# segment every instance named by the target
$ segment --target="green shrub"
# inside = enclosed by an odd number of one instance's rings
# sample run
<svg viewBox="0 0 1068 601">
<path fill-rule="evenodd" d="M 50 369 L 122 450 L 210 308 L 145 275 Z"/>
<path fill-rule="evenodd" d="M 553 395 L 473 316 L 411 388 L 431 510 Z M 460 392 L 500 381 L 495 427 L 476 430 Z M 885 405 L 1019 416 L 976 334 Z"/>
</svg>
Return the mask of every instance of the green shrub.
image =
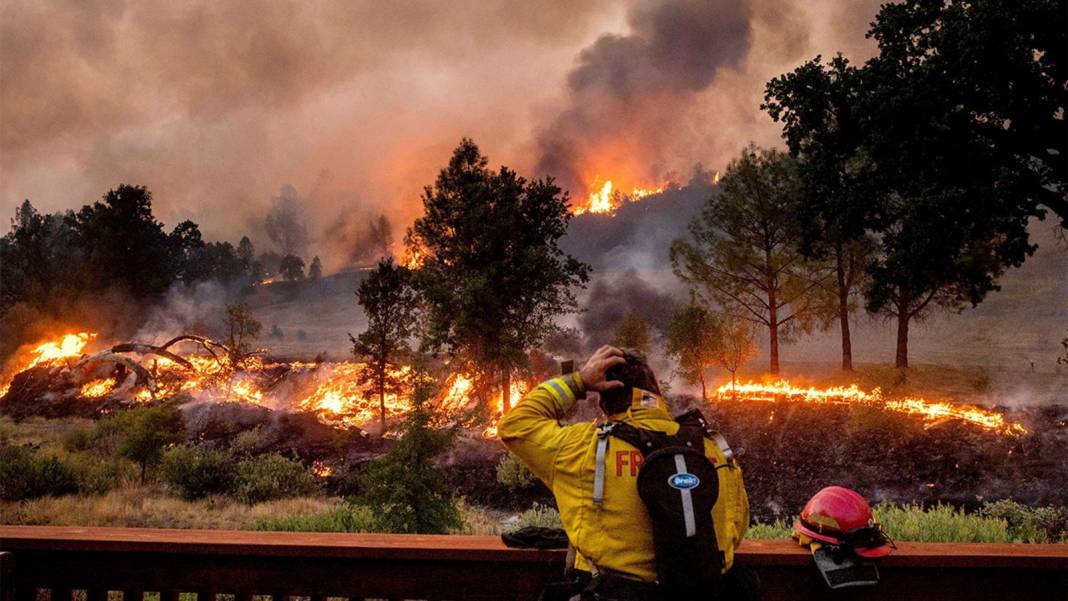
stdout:
<svg viewBox="0 0 1068 601">
<path fill-rule="evenodd" d="M 96 428 L 90 429 L 79 429 L 68 432 L 63 438 L 62 443 L 65 450 L 72 453 L 92 450 L 96 443 L 98 437 Z"/>
<path fill-rule="evenodd" d="M 900 506 L 882 502 L 874 508 L 875 517 L 894 540 L 925 542 L 1006 542 L 1010 540 L 1006 521 L 976 514 L 970 514 L 961 509 L 946 505 L 939 504 L 925 509 L 921 506 L 908 504 Z"/>
<path fill-rule="evenodd" d="M 550 506 L 535 503 L 531 508 L 523 512 L 519 517 L 516 523 L 516 529 L 527 527 L 558 528 L 563 528 L 559 513 L 556 509 Z"/>
<path fill-rule="evenodd" d="M 79 452 L 68 455 L 64 462 L 72 469 L 75 475 L 79 492 L 88 495 L 100 495 L 117 488 L 124 479 L 131 478 L 134 470 L 132 463 L 116 458 L 102 458 L 88 452 Z"/>
<path fill-rule="evenodd" d="M 9 500 L 19 500 L 50 496 L 56 496 L 75 493 L 79 489 L 74 471 L 54 456 L 42 457 L 25 448 L 6 445 L 0 447 L 0 499 Z"/>
<path fill-rule="evenodd" d="M 360 492 L 357 503 L 374 508 L 375 530 L 385 532 L 441 534 L 461 528 L 463 524 L 458 506 L 440 468 L 435 464 L 435 458 L 451 444 L 454 431 L 433 428 L 431 424 L 434 417 L 428 401 L 433 391 L 427 383 L 421 382 L 414 388 L 413 407 L 405 419 L 403 436 L 387 454 L 373 461 L 356 479 Z"/>
<path fill-rule="evenodd" d="M 261 429 L 258 427 L 252 429 L 242 431 L 235 436 L 230 444 L 230 449 L 232 454 L 239 457 L 244 457 L 251 456 L 261 449 L 263 441 Z"/>
<path fill-rule="evenodd" d="M 347 503 L 320 513 L 274 517 L 265 517 L 256 519 L 245 525 L 244 529 L 250 530 L 269 531 L 330 532 L 366 532 L 374 530 L 374 513 L 371 508 Z"/>
<path fill-rule="evenodd" d="M 233 487 L 235 478 L 235 467 L 230 455 L 224 451 L 209 450 L 183 446 L 169 450 L 163 458 L 161 469 L 163 479 L 174 492 L 184 499 L 191 500 L 202 498 L 209 495 L 229 493 Z"/>
<path fill-rule="evenodd" d="M 184 422 L 180 411 L 175 403 L 166 403 L 159 405 L 134 408 L 117 414 L 103 421 L 114 423 L 102 425 L 102 432 L 109 430 L 117 434 L 117 442 L 116 453 L 140 465 L 140 482 L 145 483 L 147 471 L 161 461 L 167 448 L 181 441 L 184 437 Z"/>
<path fill-rule="evenodd" d="M 1068 508 L 1049 507 L 1031 508 L 1012 501 L 999 501 L 994 503 L 987 503 L 979 513 L 967 513 L 961 509 L 941 504 L 926 508 L 919 505 L 898 505 L 883 503 L 873 507 L 876 518 L 893 539 L 901 541 L 934 542 L 1009 542 L 1042 543 L 1053 541 L 1068 541 Z M 788 539 L 792 532 L 792 520 L 778 520 L 772 523 L 751 525 L 746 538 L 761 539 Z"/>
<path fill-rule="evenodd" d="M 501 484 L 513 488 L 524 488 L 530 486 L 535 482 L 536 478 L 532 472 L 513 454 L 509 452 L 502 456 L 496 468 L 496 479 Z"/>
<path fill-rule="evenodd" d="M 750 526 L 746 534 L 746 538 L 754 539 L 773 540 L 791 539 L 792 531 L 792 522 L 788 522 L 784 520 L 776 520 L 771 523 L 757 523 Z"/>
<path fill-rule="evenodd" d="M 309 494 L 315 490 L 316 482 L 312 476 L 299 461 L 289 459 L 276 453 L 270 453 L 242 460 L 237 464 L 233 492 L 233 496 L 239 500 L 249 504 L 275 499 Z"/>
<path fill-rule="evenodd" d="M 1045 507 L 1031 508 L 1011 500 L 984 503 L 981 513 L 986 516 L 1007 521 L 1009 534 L 1013 541 L 1042 543 L 1047 542 L 1068 541 L 1068 507 Z"/>
</svg>

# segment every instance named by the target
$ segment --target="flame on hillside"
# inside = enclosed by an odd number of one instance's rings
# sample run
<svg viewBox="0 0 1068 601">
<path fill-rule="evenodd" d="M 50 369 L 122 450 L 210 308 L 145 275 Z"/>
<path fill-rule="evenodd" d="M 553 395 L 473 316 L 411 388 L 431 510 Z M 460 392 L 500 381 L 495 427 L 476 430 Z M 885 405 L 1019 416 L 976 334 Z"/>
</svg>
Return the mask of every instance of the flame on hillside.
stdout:
<svg viewBox="0 0 1068 601">
<path fill-rule="evenodd" d="M 585 204 L 574 208 L 574 214 L 579 215 L 587 212 L 592 213 L 611 214 L 624 203 L 639 200 L 647 196 L 665 191 L 663 186 L 655 188 L 632 187 L 629 193 L 618 187 L 609 179 L 599 183 L 595 183 L 590 192 Z"/>
<path fill-rule="evenodd" d="M 816 388 L 795 386 L 783 379 L 775 382 L 765 383 L 751 382 L 721 385 L 716 391 L 718 398 L 725 400 L 760 401 L 765 402 L 785 401 L 806 403 L 852 405 L 866 405 L 920 417 L 929 425 L 948 419 L 960 420 L 984 429 L 1010 435 L 1019 435 L 1028 432 L 1023 425 L 1006 420 L 1002 413 L 970 405 L 928 400 L 918 397 L 886 398 L 878 387 L 870 391 L 863 391 L 855 384 L 845 387 Z"/>
</svg>

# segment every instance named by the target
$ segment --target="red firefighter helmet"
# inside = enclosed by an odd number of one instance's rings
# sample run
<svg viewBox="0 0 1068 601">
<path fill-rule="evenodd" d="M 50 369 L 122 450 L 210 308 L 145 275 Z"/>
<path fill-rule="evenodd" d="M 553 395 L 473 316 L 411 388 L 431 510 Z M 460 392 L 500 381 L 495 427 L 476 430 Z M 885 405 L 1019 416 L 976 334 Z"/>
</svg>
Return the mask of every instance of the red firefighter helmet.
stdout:
<svg viewBox="0 0 1068 601">
<path fill-rule="evenodd" d="M 821 542 L 849 547 L 858 555 L 865 557 L 879 557 L 888 555 L 894 546 L 875 519 L 869 504 L 862 496 L 853 490 L 837 486 L 829 486 L 819 491 L 807 502 L 794 526 L 795 534 L 802 534 Z"/>
</svg>

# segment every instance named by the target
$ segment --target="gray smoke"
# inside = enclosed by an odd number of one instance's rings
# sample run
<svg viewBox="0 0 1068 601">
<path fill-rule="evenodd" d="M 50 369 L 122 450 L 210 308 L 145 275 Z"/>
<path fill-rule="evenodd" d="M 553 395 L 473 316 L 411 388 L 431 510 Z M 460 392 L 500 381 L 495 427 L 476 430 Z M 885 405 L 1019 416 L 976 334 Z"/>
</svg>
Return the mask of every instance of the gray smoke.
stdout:
<svg viewBox="0 0 1068 601">
<path fill-rule="evenodd" d="M 646 281 L 637 270 L 632 269 L 608 275 L 594 281 L 587 294 L 583 311 L 577 319 L 587 346 L 593 348 L 612 341 L 615 329 L 627 314 L 640 315 L 649 325 L 654 335 L 666 329 L 673 313 L 680 304 L 673 290 L 664 289 Z"/>
<path fill-rule="evenodd" d="M 664 177 L 665 156 L 658 156 L 673 130 L 666 125 L 677 118 L 679 107 L 694 103 L 696 94 L 708 87 L 723 67 L 737 66 L 749 53 L 751 3 L 732 0 L 662 0 L 633 6 L 628 15 L 629 35 L 604 35 L 578 55 L 578 63 L 567 78 L 568 106 L 539 135 L 540 158 L 535 173 L 555 175 L 564 188 L 577 192 L 599 165 L 586 163 L 593 157 L 607 157 L 611 162 L 627 161 L 623 168 L 650 181 Z"/>
</svg>

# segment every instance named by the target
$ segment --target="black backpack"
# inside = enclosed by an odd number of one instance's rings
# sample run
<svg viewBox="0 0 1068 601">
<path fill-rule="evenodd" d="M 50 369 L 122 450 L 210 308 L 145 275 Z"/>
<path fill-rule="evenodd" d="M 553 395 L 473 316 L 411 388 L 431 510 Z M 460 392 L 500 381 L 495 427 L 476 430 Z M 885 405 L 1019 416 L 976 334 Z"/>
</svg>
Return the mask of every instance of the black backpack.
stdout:
<svg viewBox="0 0 1068 601">
<path fill-rule="evenodd" d="M 675 418 L 680 427 L 676 435 L 636 427 L 616 421 L 602 426 L 598 434 L 598 454 L 602 455 L 601 447 L 607 447 L 607 436 L 616 437 L 632 445 L 642 453 L 644 461 L 637 475 L 638 491 L 651 519 L 659 585 L 664 599 L 688 599 L 705 598 L 719 590 L 725 558 L 718 546 L 711 510 L 719 498 L 719 480 L 716 467 L 704 454 L 704 438 L 721 439 L 707 429 L 707 423 L 699 411 L 694 410 Z M 594 500 L 599 503 L 604 487 L 595 491 Z"/>
</svg>

